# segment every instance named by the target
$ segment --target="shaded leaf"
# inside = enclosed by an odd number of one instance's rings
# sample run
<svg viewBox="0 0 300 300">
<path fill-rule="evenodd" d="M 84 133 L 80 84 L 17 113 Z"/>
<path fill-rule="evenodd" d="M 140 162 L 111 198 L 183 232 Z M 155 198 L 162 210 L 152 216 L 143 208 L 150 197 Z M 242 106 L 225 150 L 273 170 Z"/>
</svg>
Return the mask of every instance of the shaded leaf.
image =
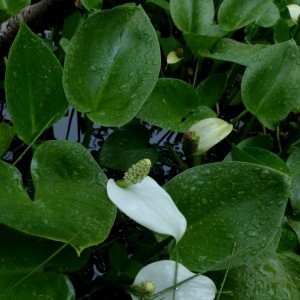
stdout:
<svg viewBox="0 0 300 300">
<path fill-rule="evenodd" d="M 140 160 L 146 158 L 150 159 L 153 164 L 156 160 L 158 153 L 154 148 L 148 148 L 148 145 L 150 137 L 150 131 L 145 127 L 139 124 L 127 124 L 114 132 L 106 139 L 101 149 L 100 156 L 100 161 L 104 166 L 118 170 L 127 171 L 132 165 L 136 163 Z"/>
<path fill-rule="evenodd" d="M 159 79 L 155 87 L 150 96 L 142 108 L 138 113 L 138 117 L 143 120 L 165 129 L 180 132 L 185 132 L 195 123 L 203 119 L 217 116 L 210 108 L 204 106 L 200 106 L 200 101 L 194 89 L 186 83 L 180 80 L 179 79 Z"/>
</svg>

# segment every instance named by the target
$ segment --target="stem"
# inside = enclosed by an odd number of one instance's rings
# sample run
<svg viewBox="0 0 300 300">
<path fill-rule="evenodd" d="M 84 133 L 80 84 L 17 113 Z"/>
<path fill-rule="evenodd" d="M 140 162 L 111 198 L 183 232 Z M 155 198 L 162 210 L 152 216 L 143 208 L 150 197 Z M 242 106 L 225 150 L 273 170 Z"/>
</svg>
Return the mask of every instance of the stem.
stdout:
<svg viewBox="0 0 300 300">
<path fill-rule="evenodd" d="M 86 130 L 84 136 L 82 144 L 84 147 L 88 149 L 89 147 L 89 145 L 92 133 L 93 133 L 93 124 L 94 124 L 91 120 L 86 117 L 86 114 L 85 116 Z"/>
<path fill-rule="evenodd" d="M 228 266 L 225 273 L 224 278 L 221 284 L 220 291 L 219 289 L 218 295 L 216 299 L 217 300 L 219 300 L 222 293 L 222 291 L 224 287 L 226 279 L 228 275 L 229 270 L 231 265 L 232 260 L 230 258 L 228 265 Z M 238 243 L 234 242 L 233 249 L 231 255 L 233 255 L 235 251 L 236 247 L 236 244 Z"/>
<path fill-rule="evenodd" d="M 248 110 L 244 109 L 246 110 L 244 110 L 233 119 L 230 121 L 230 124 L 234 124 L 233 125 L 248 113 Z"/>
<path fill-rule="evenodd" d="M 172 146 L 169 145 L 169 150 L 171 150 L 172 154 L 176 160 L 179 166 L 177 167 L 182 171 L 186 170 L 188 169 L 188 165 L 185 163 L 183 161 L 179 156 Z"/>
<path fill-rule="evenodd" d="M 41 131 L 28 146 L 13 164 L 14 167 L 22 158 L 32 146 L 37 140 L 46 129 L 49 126 L 56 116 L 57 115 L 54 115 L 43 128 Z"/>
</svg>

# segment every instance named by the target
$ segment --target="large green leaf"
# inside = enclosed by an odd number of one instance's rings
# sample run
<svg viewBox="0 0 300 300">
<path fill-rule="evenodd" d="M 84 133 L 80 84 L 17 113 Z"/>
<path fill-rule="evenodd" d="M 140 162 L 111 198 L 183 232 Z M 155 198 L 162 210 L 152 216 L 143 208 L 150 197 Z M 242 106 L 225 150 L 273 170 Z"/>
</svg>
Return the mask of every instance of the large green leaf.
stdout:
<svg viewBox="0 0 300 300">
<path fill-rule="evenodd" d="M 238 29 L 247 25 L 255 21 L 260 18 L 260 17 L 270 5 L 273 0 L 246 0 L 242 1 L 238 0 L 224 0 L 221 4 L 218 11 L 218 22 L 222 30 L 227 31 L 232 31 Z"/>
<path fill-rule="evenodd" d="M 6 123 L 0 123 L 0 157 L 2 157 L 6 152 L 15 134 L 14 129 L 13 127 Z"/>
<path fill-rule="evenodd" d="M 116 210 L 114 206 L 109 200 L 106 193 L 106 177 L 87 150 L 78 143 L 64 141 L 49 141 L 40 145 L 34 155 L 31 165 L 31 171 L 35 192 L 34 201 L 31 201 L 22 185 L 21 175 L 16 168 L 0 161 L 0 193 L 2 197 L 0 205 L 1 213 L 0 222 L 23 232 L 42 237 L 71 244 L 79 253 L 85 248 L 102 242 L 107 236 L 114 221 Z"/>
<path fill-rule="evenodd" d="M 265 251 L 262 255 L 260 255 L 250 264 L 229 270 L 228 276 L 224 287 L 224 291 L 230 290 L 231 292 L 230 296 L 225 294 L 220 299 L 227 299 L 238 300 L 242 299 L 261 300 L 291 300 L 300 299 L 299 277 L 298 279 L 300 260 L 298 256 L 292 253 L 278 254 L 269 251 Z"/>
<path fill-rule="evenodd" d="M 164 186 L 175 202 L 179 209 L 187 219 L 187 231 L 176 247 L 181 262 L 190 269 L 195 271 L 214 270 L 226 268 L 235 242 L 236 247 L 231 266 L 237 266 L 249 262 L 273 240 L 281 225 L 283 215 L 285 210 L 290 182 L 290 178 L 282 173 L 263 166 L 241 162 L 223 162 L 209 164 L 195 167 L 181 173 L 168 182 Z M 174 259 L 177 254 L 173 253 Z"/>
<path fill-rule="evenodd" d="M 148 148 L 148 146 L 151 134 L 149 130 L 145 127 L 140 124 L 133 123 L 122 127 L 111 134 L 105 141 L 101 149 L 100 156 L 100 161 L 104 166 L 115 169 L 120 170 L 127 171 L 132 165 L 136 163 L 140 160 L 146 158 L 150 159 L 153 164 L 155 162 L 158 155 L 156 149 L 152 148 Z"/>
<path fill-rule="evenodd" d="M 295 213 L 300 213 L 300 148 L 298 148 L 290 155 L 286 163 L 289 168 L 292 175 L 292 184 L 290 192 L 290 198 L 291 204 Z"/>
<path fill-rule="evenodd" d="M 269 46 L 259 52 L 252 62 L 246 69 L 242 80 L 241 89 L 243 101 L 247 109 L 256 116 L 263 125 L 271 129 L 275 129 L 279 122 L 287 116 L 292 109 L 300 106 L 300 100 L 299 96 L 300 90 L 300 56 L 298 48 L 294 41 L 291 40 L 286 42 Z"/>
<path fill-rule="evenodd" d="M 21 10 L 23 8 L 29 5 L 31 1 L 29 0 L 0 0 L 0 10 L 4 10 L 5 11 L 9 14 L 11 15 L 15 14 Z"/>
<path fill-rule="evenodd" d="M 30 144 L 35 137 L 48 125 L 49 126 L 53 124 L 63 116 L 67 107 L 67 102 L 65 98 L 62 83 L 62 69 L 57 59 L 48 47 L 44 44 L 42 40 L 31 31 L 23 21 L 17 36 L 11 48 L 8 58 L 5 79 L 5 84 L 7 105 L 16 133 L 25 143 Z"/>
<path fill-rule="evenodd" d="M 75 299 L 74 290 L 72 285 L 67 276 L 57 272 L 73 272 L 82 268 L 87 261 L 88 255 L 84 254 L 79 257 L 71 246 L 67 246 L 60 243 L 23 234 L 7 227 L 0 226 L 0 240 L 1 244 L 0 251 L 0 299 L 49 299 L 58 300 Z"/>
<path fill-rule="evenodd" d="M 155 87 L 150 96 L 138 114 L 139 118 L 162 128 L 179 132 L 185 132 L 195 123 L 203 119 L 216 116 L 216 114 L 209 108 L 205 106 L 200 106 L 200 100 L 194 89 L 186 83 L 177 79 L 169 79 L 159 79 Z"/>
<path fill-rule="evenodd" d="M 157 36 L 147 16 L 141 7 L 120 7 L 115 9 L 101 11 L 92 15 L 80 26 L 69 44 L 65 60 L 63 81 L 67 98 L 70 104 L 76 109 L 87 114 L 90 119 L 105 126 L 118 126 L 129 122 L 136 114 L 148 97 L 156 82 L 160 68 L 160 51 Z"/>
</svg>

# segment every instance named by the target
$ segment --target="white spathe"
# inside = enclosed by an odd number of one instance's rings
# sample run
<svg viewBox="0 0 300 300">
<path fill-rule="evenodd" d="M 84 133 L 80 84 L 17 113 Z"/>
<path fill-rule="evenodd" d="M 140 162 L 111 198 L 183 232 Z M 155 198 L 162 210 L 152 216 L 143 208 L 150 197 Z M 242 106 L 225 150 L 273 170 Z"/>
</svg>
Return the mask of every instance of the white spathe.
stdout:
<svg viewBox="0 0 300 300">
<path fill-rule="evenodd" d="M 176 262 L 169 260 L 164 260 L 152 263 L 151 263 L 140 270 L 135 279 L 133 286 L 139 286 L 145 282 L 152 282 L 154 285 L 154 291 L 152 295 L 154 295 L 174 285 L 175 279 Z M 198 275 L 198 276 L 178 286 L 175 291 L 175 300 L 214 300 L 217 289 L 213 281 L 209 278 L 203 275 Z M 177 267 L 177 278 L 176 282 L 178 283 L 195 275 L 184 266 L 178 262 Z M 158 299 L 169 300 L 173 300 L 173 288 L 157 298 Z M 131 294 L 132 300 L 139 300 L 140 298 Z"/>
<path fill-rule="evenodd" d="M 231 133 L 232 129 L 233 129 L 233 125 L 219 118 L 207 118 L 198 122 L 188 129 L 189 132 L 195 132 L 199 137 L 199 141 L 196 152 L 195 151 L 194 155 L 202 154 L 206 152 L 211 148 L 222 140 Z"/>
<path fill-rule="evenodd" d="M 288 8 L 291 19 L 292 20 L 294 24 L 298 24 L 299 22 L 300 10 L 300 6 L 296 4 L 289 4 L 291 5 L 287 5 L 287 9 Z"/>
<path fill-rule="evenodd" d="M 178 62 L 184 58 L 180 57 L 182 58 L 178 57 L 178 56 L 176 52 L 177 51 L 171 51 L 167 56 L 167 64 L 174 64 Z"/>
<path fill-rule="evenodd" d="M 155 180 L 148 176 L 147 176 L 140 182 L 129 186 L 125 188 L 119 187 L 113 179 L 109 179 L 107 185 L 107 192 L 110 199 L 120 210 L 136 222 L 153 231 L 159 233 L 173 236 L 177 242 L 181 239 L 186 229 L 187 223 L 185 218 L 178 209 L 170 196 Z"/>
</svg>

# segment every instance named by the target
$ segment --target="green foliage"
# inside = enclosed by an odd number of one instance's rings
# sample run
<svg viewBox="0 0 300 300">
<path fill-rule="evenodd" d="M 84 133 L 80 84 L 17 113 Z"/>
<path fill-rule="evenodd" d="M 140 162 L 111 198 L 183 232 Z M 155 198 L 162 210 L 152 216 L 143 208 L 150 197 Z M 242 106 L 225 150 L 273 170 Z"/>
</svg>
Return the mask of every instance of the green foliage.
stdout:
<svg viewBox="0 0 300 300">
<path fill-rule="evenodd" d="M 19 32 L 12 46 L 8 57 L 5 81 L 6 96 L 8 109 L 13 122 L 16 133 L 25 143 L 30 144 L 45 128 L 53 124 L 63 116 L 67 107 L 62 84 L 62 70 L 58 61 L 49 48 L 22 22 L 20 28 Z"/>
<path fill-rule="evenodd" d="M 80 26 L 69 44 L 65 60 L 64 76 L 63 81 L 67 98 L 70 104 L 79 111 L 84 112 L 93 121 L 106 126 L 117 126 L 124 125 L 134 117 L 152 91 L 157 79 L 160 66 L 160 59 L 158 42 L 155 32 L 143 10 L 138 7 L 121 7 L 111 10 L 101 11 L 91 16 Z M 85 59 L 77 60 L 83 54 Z"/>
<path fill-rule="evenodd" d="M 300 1 L 240 0 L 197 0 L 193 1 L 161 0 L 135 1 L 140 5 L 126 1 L 85 0 L 73 13 L 51 29 L 51 38 L 36 34 L 22 21 L 5 62 L 5 77 L 1 85 L 5 105 L 1 97 L 0 152 L 0 299 L 83 299 L 88 293 L 92 300 L 109 293 L 106 299 L 123 299 L 120 288 L 127 292 L 140 269 L 149 263 L 168 258 L 179 262 L 194 272 L 208 273 L 217 286 L 219 299 L 299 299 L 300 184 L 299 117 L 300 102 L 299 25 L 292 23 L 287 6 Z M 166 213 L 152 204 L 160 197 L 181 216 L 182 228 L 188 227 L 177 243 L 137 225 L 116 208 L 108 196 L 107 177 L 117 182 L 132 165 L 144 158 L 152 160 L 150 176 L 157 180 L 172 198 L 157 184 L 150 179 L 146 185 L 140 182 L 127 188 L 118 186 L 117 202 L 143 216 L 149 228 L 155 228 L 147 218 L 150 207 L 155 220 L 166 220 L 166 224 L 177 224 L 176 215 L 171 221 Z M 182 136 L 198 121 L 211 117 L 223 119 L 235 127 L 229 136 L 204 154 L 191 156 L 182 144 Z M 68 106 L 72 107 L 68 132 L 73 116 L 77 116 L 79 137 L 77 142 L 55 140 L 55 127 L 63 124 Z M 30 3 L 23 1 L 0 1 L 0 17 L 3 21 Z M 76 296 L 74 285 L 82 275 L 103 265 L 98 278 L 87 283 L 87 290 Z M 172 50 L 181 60 L 173 64 L 166 58 Z M 174 298 L 178 300 L 186 299 L 183 295 Z M 103 133 L 101 142 L 95 137 Z M 85 278 L 78 285 L 86 285 Z M 141 213 L 140 196 L 143 204 Z"/>
<path fill-rule="evenodd" d="M 34 155 L 31 165 L 31 173 L 35 191 L 34 200 L 32 202 L 22 185 L 21 175 L 15 167 L 1 161 L 0 174 L 2 179 L 0 187 L 1 194 L 5 195 L 1 200 L 1 212 L 0 222 L 23 232 L 37 236 L 67 243 L 73 246 L 79 254 L 83 249 L 101 242 L 106 238 L 114 221 L 116 210 L 107 198 L 105 186 L 107 178 L 86 149 L 77 143 L 62 141 L 49 141 L 40 145 Z"/>
</svg>

